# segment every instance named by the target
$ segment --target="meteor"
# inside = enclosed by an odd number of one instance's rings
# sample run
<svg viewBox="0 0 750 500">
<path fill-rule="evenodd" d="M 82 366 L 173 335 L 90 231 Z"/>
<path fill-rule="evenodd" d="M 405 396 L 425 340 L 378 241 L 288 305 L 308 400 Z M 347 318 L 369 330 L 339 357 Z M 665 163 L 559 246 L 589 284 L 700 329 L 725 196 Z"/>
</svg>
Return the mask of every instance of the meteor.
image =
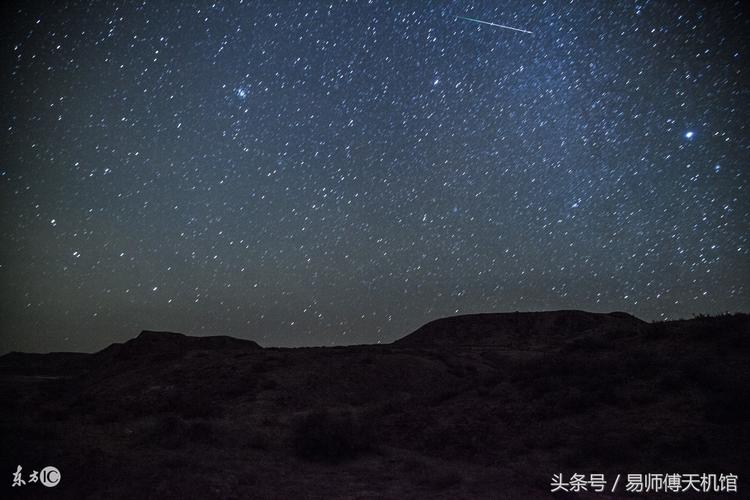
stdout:
<svg viewBox="0 0 750 500">
<path fill-rule="evenodd" d="M 488 25 L 501 28 L 507 29 L 524 33 L 529 34 L 533 33 L 530 31 L 494 23 L 470 18 L 461 16 L 456 16 L 457 19 L 461 19 L 469 21 Z"/>
</svg>

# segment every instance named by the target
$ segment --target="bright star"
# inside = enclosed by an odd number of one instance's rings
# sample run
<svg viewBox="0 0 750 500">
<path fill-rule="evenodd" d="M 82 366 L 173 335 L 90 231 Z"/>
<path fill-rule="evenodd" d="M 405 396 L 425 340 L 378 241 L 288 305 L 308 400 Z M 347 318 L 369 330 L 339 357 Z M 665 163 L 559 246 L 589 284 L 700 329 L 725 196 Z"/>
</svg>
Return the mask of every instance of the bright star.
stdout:
<svg viewBox="0 0 750 500">
<path fill-rule="evenodd" d="M 242 100 L 246 99 L 248 95 L 248 90 L 245 86 L 241 86 L 237 88 L 236 88 L 234 92 L 236 96 Z"/>
<path fill-rule="evenodd" d="M 694 135 L 694 133 L 693 131 L 689 131 L 685 133 L 685 137 L 688 139 L 692 139 Z"/>
</svg>

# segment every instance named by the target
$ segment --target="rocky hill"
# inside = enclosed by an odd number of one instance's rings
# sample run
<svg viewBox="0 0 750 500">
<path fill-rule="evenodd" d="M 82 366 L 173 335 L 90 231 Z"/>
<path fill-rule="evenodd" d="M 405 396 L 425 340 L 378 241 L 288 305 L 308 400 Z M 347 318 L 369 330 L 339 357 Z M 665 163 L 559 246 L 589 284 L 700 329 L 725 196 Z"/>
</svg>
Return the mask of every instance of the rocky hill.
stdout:
<svg viewBox="0 0 750 500">
<path fill-rule="evenodd" d="M 633 333 L 645 327 L 646 323 L 628 314 L 617 312 L 606 314 L 600 314 L 574 310 L 561 311 L 501 313 L 464 315 L 438 319 L 423 326 L 411 334 L 395 342 L 396 345 L 411 346 L 492 346 L 521 349 L 526 348 L 547 348 L 567 342 L 577 337 L 589 335 L 611 335 L 618 332 Z"/>
<path fill-rule="evenodd" d="M 609 479 L 627 473 L 732 473 L 741 475 L 739 498 L 747 495 L 743 472 L 750 470 L 750 410 L 741 403 L 750 399 L 750 316 L 734 315 L 652 324 L 622 313 L 596 314 L 577 311 L 460 316 L 434 321 L 391 345 L 285 349 L 260 348 L 256 343 L 227 337 L 192 337 L 171 333 L 148 332 L 94 354 L 10 354 L 0 358 L 0 470 L 5 476 L 3 498 L 34 498 L 50 492 L 57 498 L 549 498 L 552 474 L 605 473 Z M 53 492 L 38 484 L 10 489 L 10 479 L 19 464 L 29 473 L 51 464 L 61 470 L 62 480 Z M 614 493 L 592 494 L 588 498 L 633 498 L 621 488 Z M 679 498 L 717 498 L 716 494 L 684 492 Z"/>
</svg>

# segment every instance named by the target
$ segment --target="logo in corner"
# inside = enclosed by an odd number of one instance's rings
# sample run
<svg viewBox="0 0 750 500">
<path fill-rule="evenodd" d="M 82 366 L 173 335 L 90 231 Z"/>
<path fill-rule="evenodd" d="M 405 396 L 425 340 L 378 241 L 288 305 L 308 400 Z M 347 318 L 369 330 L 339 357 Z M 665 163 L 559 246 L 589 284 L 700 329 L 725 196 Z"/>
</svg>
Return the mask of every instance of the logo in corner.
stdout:
<svg viewBox="0 0 750 500">
<path fill-rule="evenodd" d="M 61 479 L 61 474 L 57 468 L 53 466 L 48 466 L 41 470 L 39 477 L 41 482 L 44 486 L 49 487 L 54 487 L 58 485 Z"/>
</svg>

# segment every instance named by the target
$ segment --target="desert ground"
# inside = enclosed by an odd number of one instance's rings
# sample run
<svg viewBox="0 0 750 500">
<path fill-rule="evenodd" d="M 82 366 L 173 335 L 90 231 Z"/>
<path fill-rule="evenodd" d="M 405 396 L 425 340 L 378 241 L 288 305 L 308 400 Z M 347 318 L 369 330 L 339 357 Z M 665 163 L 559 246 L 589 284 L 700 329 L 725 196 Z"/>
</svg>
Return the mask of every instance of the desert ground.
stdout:
<svg viewBox="0 0 750 500">
<path fill-rule="evenodd" d="M 253 341 L 224 337 L 190 337 L 174 333 L 145 331 L 133 339 L 95 353 L 6 354 L 0 358 L 1 487 L 5 498 L 257 498 L 663 498 L 665 494 L 626 493 L 623 483 L 615 492 L 551 493 L 552 474 L 604 474 L 609 484 L 620 473 L 721 473 L 738 475 L 738 491 L 727 498 L 750 498 L 747 474 L 750 470 L 750 315 L 737 314 L 649 324 L 624 313 L 597 314 L 580 311 L 547 312 L 468 315 L 437 320 L 391 344 L 320 348 L 263 348 Z M 53 464 L 61 473 L 60 483 L 52 489 L 35 482 L 12 488 L 13 474 L 21 464 L 25 481 L 31 472 Z M 721 493 L 670 493 L 669 498 L 717 498 Z"/>
</svg>

